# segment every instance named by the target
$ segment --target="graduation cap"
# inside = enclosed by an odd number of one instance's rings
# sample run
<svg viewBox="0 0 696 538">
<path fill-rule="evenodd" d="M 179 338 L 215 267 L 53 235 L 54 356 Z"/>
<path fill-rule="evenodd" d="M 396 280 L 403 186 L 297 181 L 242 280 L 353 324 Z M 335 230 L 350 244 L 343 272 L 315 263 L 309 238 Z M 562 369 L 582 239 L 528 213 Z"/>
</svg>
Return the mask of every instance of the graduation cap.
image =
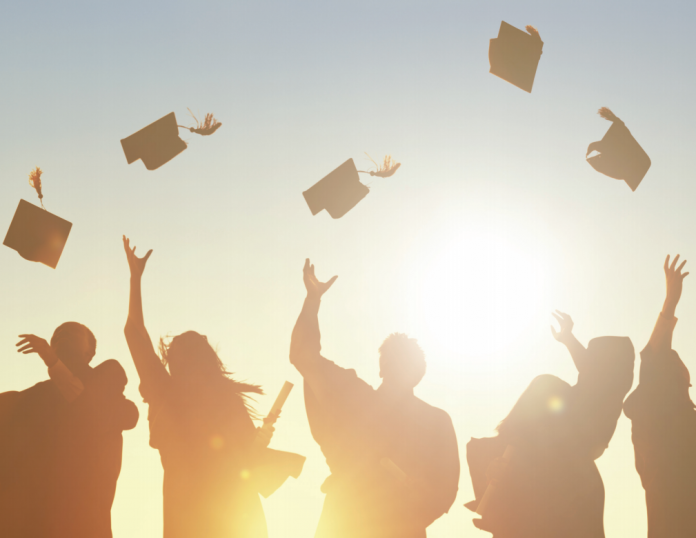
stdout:
<svg viewBox="0 0 696 538">
<path fill-rule="evenodd" d="M 163 117 L 132 135 L 121 140 L 122 145 L 128 164 L 141 159 L 148 170 L 155 170 L 175 157 L 187 148 L 187 143 L 179 137 L 179 128 L 185 128 L 191 132 L 204 136 L 212 135 L 222 124 L 215 119 L 212 114 L 206 114 L 204 121 L 200 122 L 189 109 L 196 123 L 195 127 L 178 126 L 174 111 Z"/>
<path fill-rule="evenodd" d="M 358 171 L 352 158 L 348 160 L 326 176 L 308 190 L 302 193 L 313 215 L 325 209 L 335 219 L 342 217 L 369 193 L 369 187 L 360 182 L 358 174 L 364 173 L 383 178 L 392 176 L 401 165 L 392 160 L 391 156 L 386 156 L 382 164 L 378 164 L 370 158 L 378 169 L 371 171 Z"/>
<path fill-rule="evenodd" d="M 42 204 L 41 208 L 24 200 L 20 201 L 5 238 L 3 244 L 15 250 L 24 258 L 30 261 L 40 262 L 52 268 L 56 268 L 73 224 L 49 212 L 43 207 L 40 176 L 42 171 L 37 167 L 30 176 L 30 182 L 37 191 Z"/>
<path fill-rule="evenodd" d="M 612 124 L 602 140 L 589 144 L 586 155 L 588 163 L 597 171 L 614 179 L 624 180 L 634 192 L 651 166 L 651 161 L 649 157 L 632 135 L 624 123 L 607 108 L 603 107 L 598 112 L 600 116 L 612 122 Z M 598 151 L 598 155 L 587 157 L 592 151 Z"/>
<path fill-rule="evenodd" d="M 537 30 L 532 26 L 526 26 L 527 33 L 514 27 L 502 20 L 498 37 L 490 40 L 489 54 L 490 72 L 495 75 L 526 91 L 531 93 L 537 68 L 542 51 L 543 43 Z"/>
</svg>

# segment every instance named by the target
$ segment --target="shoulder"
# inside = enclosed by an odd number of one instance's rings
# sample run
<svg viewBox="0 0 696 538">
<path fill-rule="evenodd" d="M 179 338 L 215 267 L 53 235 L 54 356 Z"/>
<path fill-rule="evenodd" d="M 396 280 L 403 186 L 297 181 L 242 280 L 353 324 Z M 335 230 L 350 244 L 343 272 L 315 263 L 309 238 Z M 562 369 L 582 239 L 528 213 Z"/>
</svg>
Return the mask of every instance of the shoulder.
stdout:
<svg viewBox="0 0 696 538">
<path fill-rule="evenodd" d="M 453 423 L 449 414 L 442 409 L 429 404 L 419 398 L 415 397 L 414 400 L 418 415 L 432 427 L 443 429 L 454 429 Z"/>
<path fill-rule="evenodd" d="M 373 387 L 359 377 L 354 369 L 346 369 L 321 356 L 317 366 L 323 377 L 338 383 L 339 389 L 341 385 L 346 388 L 359 388 L 371 391 L 375 391 Z"/>
</svg>

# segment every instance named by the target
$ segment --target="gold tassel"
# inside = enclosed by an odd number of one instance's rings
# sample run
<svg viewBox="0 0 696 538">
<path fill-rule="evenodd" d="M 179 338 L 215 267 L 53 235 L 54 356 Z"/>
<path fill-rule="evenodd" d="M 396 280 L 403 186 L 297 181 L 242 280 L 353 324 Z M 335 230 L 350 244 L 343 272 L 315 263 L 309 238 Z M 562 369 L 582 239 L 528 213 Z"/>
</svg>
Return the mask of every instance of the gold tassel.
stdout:
<svg viewBox="0 0 696 538">
<path fill-rule="evenodd" d="M 191 132 L 204 136 L 212 135 L 222 124 L 222 123 L 215 119 L 212 113 L 206 114 L 203 124 L 200 122 L 189 108 L 189 112 L 196 122 L 196 127 L 189 127 L 178 125 L 178 127 L 187 129 Z"/>
<path fill-rule="evenodd" d="M 369 155 L 370 154 L 365 153 L 377 168 L 377 171 L 357 171 L 360 173 L 368 173 L 372 176 L 375 176 L 383 178 L 389 177 L 393 175 L 401 165 L 401 164 L 392 159 L 390 155 L 385 156 L 382 164 L 381 165 L 374 161 Z"/>
<path fill-rule="evenodd" d="M 606 107 L 603 107 L 598 110 L 598 114 L 603 118 L 605 119 L 613 122 L 618 121 L 618 118 L 614 115 L 612 111 Z"/>
<path fill-rule="evenodd" d="M 42 199 L 43 199 L 41 178 L 42 170 L 37 166 L 29 175 L 29 183 L 36 191 L 40 200 L 42 208 L 46 209 L 45 208 Z"/>
</svg>

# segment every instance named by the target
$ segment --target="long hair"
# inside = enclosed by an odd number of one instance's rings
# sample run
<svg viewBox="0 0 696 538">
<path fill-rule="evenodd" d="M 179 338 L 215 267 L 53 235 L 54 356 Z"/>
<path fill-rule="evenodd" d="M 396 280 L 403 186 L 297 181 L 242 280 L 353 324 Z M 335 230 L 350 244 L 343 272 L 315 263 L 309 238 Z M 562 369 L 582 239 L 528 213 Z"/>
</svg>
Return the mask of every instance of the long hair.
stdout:
<svg viewBox="0 0 696 538">
<path fill-rule="evenodd" d="M 168 344 L 164 338 L 160 338 L 159 349 L 161 361 L 169 370 L 171 375 L 189 382 L 222 380 L 230 390 L 241 398 L 245 406 L 253 418 L 257 418 L 256 413 L 250 403 L 251 398 L 247 393 L 263 394 L 262 388 L 257 385 L 237 381 L 232 378 L 232 372 L 227 371 L 216 351 L 210 344 L 205 336 L 193 331 L 188 331 L 172 338 Z"/>
<path fill-rule="evenodd" d="M 540 429 L 553 428 L 557 421 L 564 413 L 571 387 L 568 383 L 552 375 L 540 375 L 534 379 L 521 395 L 505 419 L 502 420 L 496 429 L 499 435 L 512 439 L 525 439 L 530 440 Z"/>
</svg>

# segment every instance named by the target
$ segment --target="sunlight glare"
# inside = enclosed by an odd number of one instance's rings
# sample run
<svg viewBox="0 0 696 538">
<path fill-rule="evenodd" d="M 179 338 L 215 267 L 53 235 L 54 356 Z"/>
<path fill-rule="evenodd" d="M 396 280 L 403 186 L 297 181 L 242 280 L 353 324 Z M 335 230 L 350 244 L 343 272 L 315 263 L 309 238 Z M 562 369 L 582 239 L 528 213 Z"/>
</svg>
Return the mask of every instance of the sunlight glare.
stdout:
<svg viewBox="0 0 696 538">
<path fill-rule="evenodd" d="M 430 341 L 450 351 L 467 354 L 486 355 L 498 352 L 515 342 L 528 327 L 541 307 L 546 304 L 547 272 L 544 257 L 510 238 L 510 233 L 497 233 L 490 231 L 448 242 L 438 249 L 422 264 L 413 293 L 415 298 L 414 312 L 418 325 L 424 328 Z"/>
</svg>

